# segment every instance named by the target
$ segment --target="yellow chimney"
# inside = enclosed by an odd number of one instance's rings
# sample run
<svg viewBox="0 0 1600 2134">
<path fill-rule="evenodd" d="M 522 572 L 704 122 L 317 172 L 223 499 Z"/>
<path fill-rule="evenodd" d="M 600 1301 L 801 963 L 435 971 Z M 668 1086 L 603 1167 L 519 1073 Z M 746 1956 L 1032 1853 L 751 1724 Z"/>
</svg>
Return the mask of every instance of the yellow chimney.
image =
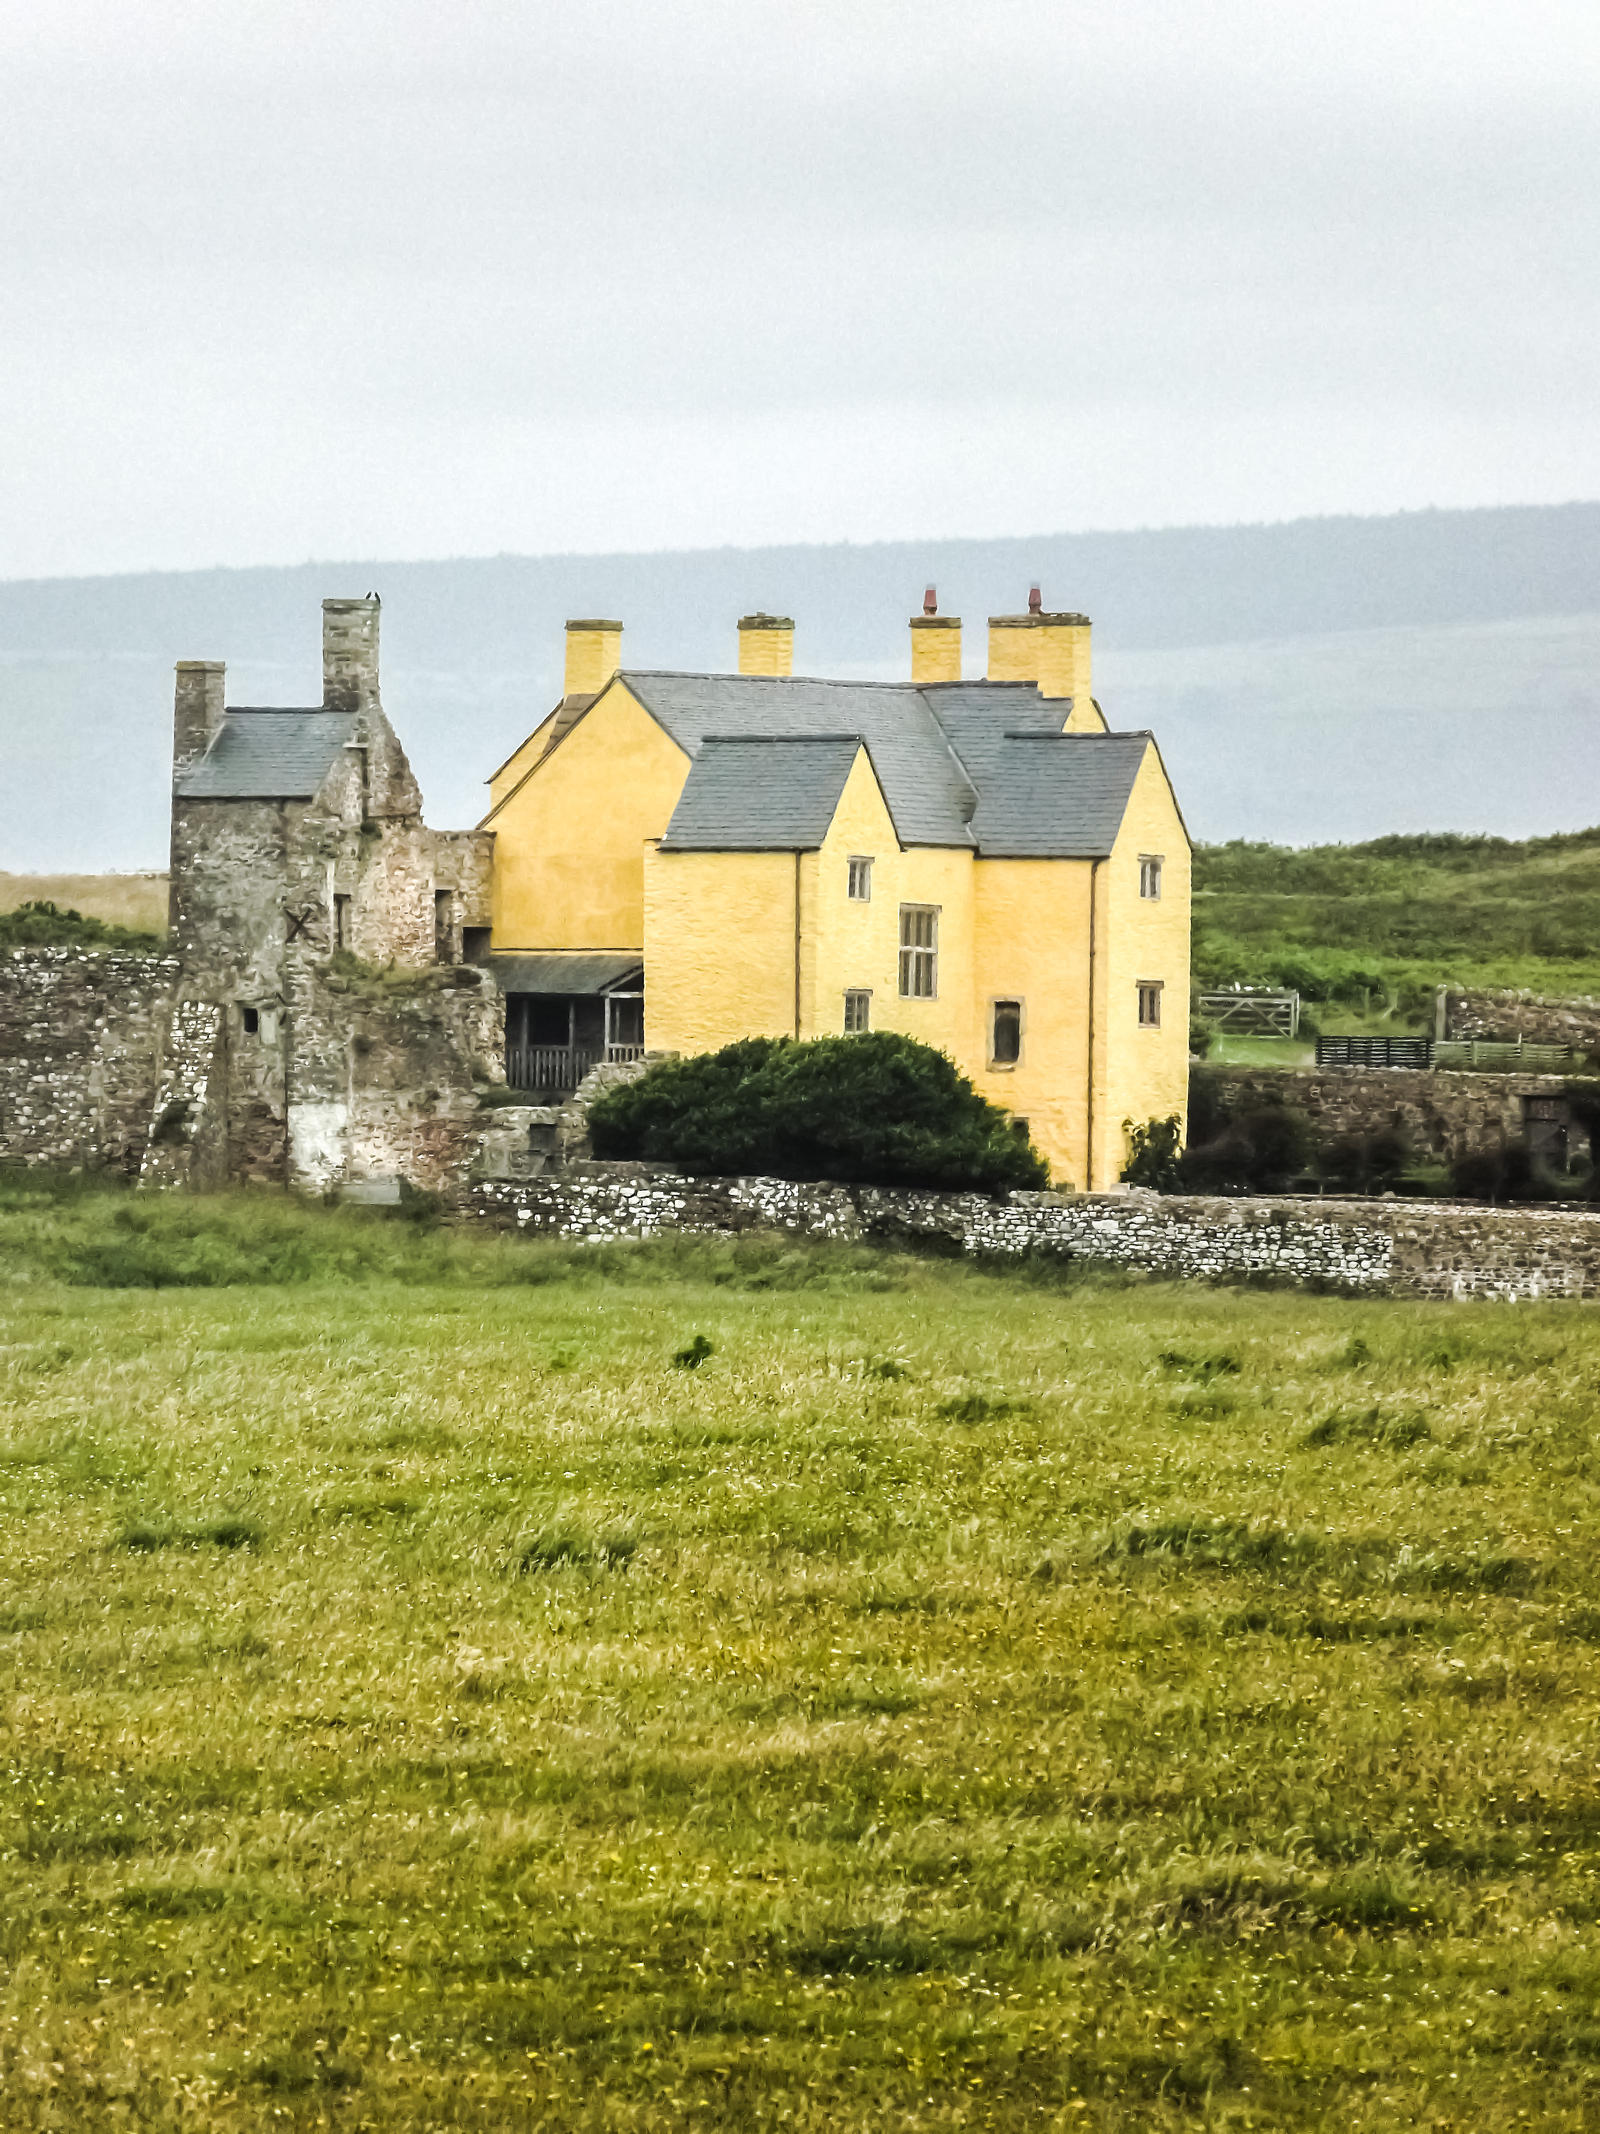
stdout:
<svg viewBox="0 0 1600 2134">
<path fill-rule="evenodd" d="M 1088 616 L 1072 613 L 1040 614 L 1036 678 L 1043 696 L 1051 698 L 1074 698 L 1082 710 L 1091 702 L 1090 622 Z"/>
<path fill-rule="evenodd" d="M 738 626 L 739 655 L 738 670 L 742 676 L 786 676 L 792 674 L 794 627 L 792 619 L 757 613 L 739 618 Z"/>
<path fill-rule="evenodd" d="M 911 618 L 911 678 L 914 685 L 960 681 L 961 677 L 961 626 L 958 618 L 938 616 L 936 589 L 930 585 L 925 594 L 923 614 Z"/>
<path fill-rule="evenodd" d="M 580 619 L 567 621 L 564 696 L 596 695 L 619 669 L 622 622 L 610 620 Z"/>
<path fill-rule="evenodd" d="M 993 616 L 989 617 L 988 662 L 988 678 L 992 680 L 1031 681 L 1038 679 L 1040 617 L 1035 612 L 1023 615 Z"/>
</svg>

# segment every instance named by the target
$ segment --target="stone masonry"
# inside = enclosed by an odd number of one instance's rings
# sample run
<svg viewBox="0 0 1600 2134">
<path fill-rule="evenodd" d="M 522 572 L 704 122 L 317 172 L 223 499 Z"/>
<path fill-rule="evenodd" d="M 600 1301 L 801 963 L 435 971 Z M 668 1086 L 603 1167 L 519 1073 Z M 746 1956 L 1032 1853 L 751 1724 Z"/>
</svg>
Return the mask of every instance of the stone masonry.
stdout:
<svg viewBox="0 0 1600 2134">
<path fill-rule="evenodd" d="M 1202 1071 L 1229 1110 L 1280 1103 L 1305 1115 L 1322 1140 L 1371 1135 L 1393 1128 L 1400 1130 L 1418 1153 L 1446 1161 L 1518 1140 L 1524 1133 L 1529 1098 L 1562 1099 L 1567 1085 L 1564 1076 L 1368 1068 L 1272 1069 L 1207 1065 Z"/>
<path fill-rule="evenodd" d="M 564 1172 L 525 1180 L 481 1179 L 471 1188 L 466 1210 L 474 1219 L 527 1235 L 593 1242 L 676 1233 L 725 1236 L 772 1229 L 814 1240 L 884 1242 L 1001 1259 L 1032 1255 L 1143 1268 L 1163 1276 L 1263 1279 L 1377 1295 L 1524 1300 L 1600 1295 L 1600 1210 L 1496 1210 L 1465 1203 L 1212 1198 L 1129 1192 L 1111 1195 L 1012 1194 L 996 1198 L 789 1182 L 771 1179 L 697 1179 L 646 1165 L 579 1162 Z"/>
<path fill-rule="evenodd" d="M 1452 1039 L 1481 1039 L 1567 1046 L 1578 1053 L 1600 1057 L 1600 1001 L 1592 998 L 1548 999 L 1525 991 L 1452 991 L 1446 996 L 1445 1034 Z"/>
</svg>

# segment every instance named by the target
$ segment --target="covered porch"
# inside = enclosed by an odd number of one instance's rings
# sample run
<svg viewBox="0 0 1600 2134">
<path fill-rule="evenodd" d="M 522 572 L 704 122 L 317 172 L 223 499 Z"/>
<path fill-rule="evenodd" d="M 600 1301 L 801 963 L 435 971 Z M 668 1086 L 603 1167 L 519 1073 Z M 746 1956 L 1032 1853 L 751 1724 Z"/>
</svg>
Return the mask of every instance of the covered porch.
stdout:
<svg viewBox="0 0 1600 2134">
<path fill-rule="evenodd" d="M 558 1101 L 572 1094 L 587 1074 L 599 1064 L 637 1060 L 644 1051 L 644 972 L 642 958 L 625 952 L 550 951 L 533 954 L 491 956 L 490 965 L 506 1001 L 506 1085 L 540 1102 Z"/>
</svg>

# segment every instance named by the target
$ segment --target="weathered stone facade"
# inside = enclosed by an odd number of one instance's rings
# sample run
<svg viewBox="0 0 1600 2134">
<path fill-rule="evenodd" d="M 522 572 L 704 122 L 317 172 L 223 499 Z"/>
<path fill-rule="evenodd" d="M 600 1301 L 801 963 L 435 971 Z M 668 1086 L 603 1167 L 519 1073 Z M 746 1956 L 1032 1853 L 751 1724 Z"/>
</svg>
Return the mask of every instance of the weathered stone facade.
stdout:
<svg viewBox="0 0 1600 2134">
<path fill-rule="evenodd" d="M 1500 991 L 1450 991 L 1445 998 L 1444 1035 L 1452 1039 L 1513 1041 L 1564 1046 L 1600 1059 L 1600 1000 L 1591 998 L 1551 999 L 1523 991 Z"/>
<path fill-rule="evenodd" d="M 592 1242 L 678 1233 L 727 1236 L 765 1228 L 815 1239 L 913 1244 L 971 1256 L 1013 1258 L 1032 1254 L 1140 1267 L 1169 1277 L 1264 1278 L 1378 1295 L 1523 1300 L 1600 1294 L 1600 1210 L 1495 1210 L 1467 1203 L 1206 1198 L 1130 1192 L 1112 1195 L 1013 1194 L 997 1198 L 747 1179 L 695 1179 L 646 1165 L 578 1163 L 561 1172 L 526 1180 L 479 1179 L 466 1204 L 475 1219 L 526 1234 Z"/>
<path fill-rule="evenodd" d="M 151 959 L 50 950 L 17 953 L 0 965 L 0 1161 L 120 1169 L 155 1187 L 254 1180 L 316 1189 L 385 1176 L 441 1191 L 470 1162 L 479 1093 L 503 1074 L 503 1000 L 487 974 L 463 959 L 473 928 L 487 938 L 493 837 L 427 829 L 414 776 L 378 701 L 378 601 L 324 603 L 324 702 L 308 710 L 229 710 L 222 664 L 184 661 L 176 671 L 169 952 Z"/>
<path fill-rule="evenodd" d="M 168 1028 L 180 972 L 174 958 L 86 952 L 66 948 L 29 948 L 0 954 L 0 1163 L 100 1169 L 137 1177 L 148 1148 L 153 1108 L 166 1057 Z"/>
<path fill-rule="evenodd" d="M 1561 1101 L 1568 1084 L 1562 1076 L 1368 1068 L 1274 1069 L 1209 1065 L 1201 1070 L 1230 1110 L 1280 1103 L 1307 1116 L 1321 1140 L 1368 1136 L 1398 1128 L 1418 1154 L 1448 1162 L 1523 1138 L 1530 1099 Z M 1571 1153 L 1582 1154 L 1583 1140 L 1575 1126 L 1571 1131 Z"/>
</svg>

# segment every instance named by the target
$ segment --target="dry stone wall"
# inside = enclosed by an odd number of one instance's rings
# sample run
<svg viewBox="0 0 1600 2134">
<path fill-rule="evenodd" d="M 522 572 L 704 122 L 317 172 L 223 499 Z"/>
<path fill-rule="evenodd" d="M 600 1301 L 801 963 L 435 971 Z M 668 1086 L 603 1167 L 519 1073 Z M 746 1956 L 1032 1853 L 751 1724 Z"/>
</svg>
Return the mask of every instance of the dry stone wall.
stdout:
<svg viewBox="0 0 1600 2134">
<path fill-rule="evenodd" d="M 139 1173 L 146 1151 L 154 1104 L 164 1065 L 167 1027 L 179 973 L 174 959 L 46 947 L 17 949 L 0 955 L 0 1164 Z"/>
<path fill-rule="evenodd" d="M 1560 1045 L 1600 1057 L 1600 1000 L 1592 998 L 1548 999 L 1525 991 L 1451 991 L 1446 999 L 1446 1033 L 1451 1039 L 1522 1040 L 1528 1043 Z"/>
<path fill-rule="evenodd" d="M 891 1242 L 979 1257 L 1045 1256 L 1135 1266 L 1166 1276 L 1269 1279 L 1378 1295 L 1523 1300 L 1600 1294 L 1600 1212 L 1492 1209 L 1465 1203 L 1235 1199 L 1131 1192 L 1101 1195 L 1013 1194 L 996 1198 L 755 1179 L 696 1179 L 642 1164 L 578 1163 L 559 1173 L 528 1180 L 479 1178 L 468 1191 L 465 1211 L 476 1220 L 529 1235 L 594 1242 L 677 1233 L 713 1236 L 772 1229 L 818 1240 Z"/>
<path fill-rule="evenodd" d="M 1448 1161 L 1519 1138 L 1524 1130 L 1525 1098 L 1541 1096 L 1560 1098 L 1567 1087 L 1565 1076 L 1394 1069 L 1332 1068 L 1309 1070 L 1206 1066 L 1202 1071 L 1229 1110 L 1279 1103 L 1305 1114 L 1322 1140 L 1369 1135 L 1397 1127 L 1417 1151 Z"/>
</svg>

